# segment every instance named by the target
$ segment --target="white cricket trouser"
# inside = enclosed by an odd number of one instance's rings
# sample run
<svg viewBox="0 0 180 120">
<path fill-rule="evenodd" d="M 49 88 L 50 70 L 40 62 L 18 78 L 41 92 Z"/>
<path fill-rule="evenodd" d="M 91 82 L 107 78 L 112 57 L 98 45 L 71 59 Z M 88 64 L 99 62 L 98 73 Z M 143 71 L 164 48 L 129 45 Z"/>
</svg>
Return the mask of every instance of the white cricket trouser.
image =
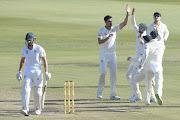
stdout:
<svg viewBox="0 0 180 120">
<path fill-rule="evenodd" d="M 146 74 L 145 73 L 146 85 L 146 90 L 145 101 L 146 103 L 150 103 L 150 99 L 152 88 L 152 79 L 154 76 L 157 83 L 156 93 L 161 97 L 162 97 L 163 80 L 163 74 L 162 63 L 155 64 L 149 63 L 148 62 L 145 66 L 145 70 Z"/>
<path fill-rule="evenodd" d="M 139 83 L 145 79 L 145 72 L 144 67 L 143 69 L 139 69 L 137 73 L 134 74 L 134 76 L 132 76 L 132 84 L 131 85 L 133 90 L 136 96 L 140 91 L 139 88 L 139 86 L 137 86 L 137 83 Z M 154 98 L 155 98 L 154 87 L 152 87 L 151 92 L 151 96 L 149 97 Z M 152 81 L 154 78 L 153 76 Z"/>
<path fill-rule="evenodd" d="M 110 73 L 111 87 L 111 91 L 110 96 L 116 96 L 116 87 L 117 73 L 117 69 L 116 56 L 116 52 L 107 52 L 109 53 L 105 52 L 107 53 L 100 53 L 100 73 L 98 87 L 98 92 L 102 92 L 105 86 L 105 77 L 107 70 L 107 64 L 109 64 Z"/>
<path fill-rule="evenodd" d="M 133 81 L 132 77 L 138 72 L 138 67 L 139 63 L 138 62 L 134 62 L 134 60 L 129 66 L 129 67 L 126 73 L 126 77 L 131 87 L 132 93 L 133 96 L 134 94 L 135 96 L 136 92 L 140 92 L 139 89 L 139 84 L 137 83 L 135 84 L 131 81 Z M 136 90 L 132 88 L 134 87 L 136 86 Z"/>
<path fill-rule="evenodd" d="M 41 69 L 31 69 L 25 68 L 23 72 L 23 84 L 21 92 L 22 104 L 22 109 L 27 111 L 29 112 L 30 95 L 30 92 L 32 87 L 32 83 L 34 83 L 34 103 L 35 101 L 34 105 L 35 109 L 41 109 L 41 106 L 37 104 L 40 103 L 41 98 L 42 94 L 43 78 L 43 74 Z"/>
</svg>

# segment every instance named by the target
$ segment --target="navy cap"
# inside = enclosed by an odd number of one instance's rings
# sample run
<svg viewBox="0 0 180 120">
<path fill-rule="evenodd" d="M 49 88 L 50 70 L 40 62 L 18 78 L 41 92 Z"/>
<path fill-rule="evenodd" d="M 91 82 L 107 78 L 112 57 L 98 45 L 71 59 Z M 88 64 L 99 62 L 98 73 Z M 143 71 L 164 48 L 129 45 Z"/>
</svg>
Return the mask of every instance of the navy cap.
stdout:
<svg viewBox="0 0 180 120">
<path fill-rule="evenodd" d="M 35 36 L 34 33 L 30 32 L 26 34 L 25 40 L 33 40 Z"/>
<path fill-rule="evenodd" d="M 143 35 L 144 41 L 145 39 L 148 43 L 151 39 L 152 38 L 148 35 L 144 36 Z"/>
<path fill-rule="evenodd" d="M 156 16 L 154 15 L 159 15 L 161 18 L 161 14 L 158 12 L 156 12 L 152 15 Z"/>
<path fill-rule="evenodd" d="M 153 39 L 154 39 L 158 36 L 158 32 L 155 30 L 150 33 L 150 34 L 152 38 Z"/>
</svg>

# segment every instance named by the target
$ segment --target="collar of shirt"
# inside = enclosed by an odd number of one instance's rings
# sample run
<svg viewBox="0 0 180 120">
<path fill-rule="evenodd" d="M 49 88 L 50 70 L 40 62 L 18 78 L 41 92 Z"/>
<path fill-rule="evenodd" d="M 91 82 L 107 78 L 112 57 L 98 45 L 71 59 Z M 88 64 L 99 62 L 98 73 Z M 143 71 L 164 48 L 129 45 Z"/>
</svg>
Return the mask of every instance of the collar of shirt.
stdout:
<svg viewBox="0 0 180 120">
<path fill-rule="evenodd" d="M 108 30 L 104 25 L 104 29 L 109 32 L 110 31 L 112 30 L 112 26 L 110 30 Z"/>
<path fill-rule="evenodd" d="M 156 24 L 154 21 L 154 25 L 156 25 L 160 26 L 162 23 L 160 20 L 159 24 Z"/>
</svg>

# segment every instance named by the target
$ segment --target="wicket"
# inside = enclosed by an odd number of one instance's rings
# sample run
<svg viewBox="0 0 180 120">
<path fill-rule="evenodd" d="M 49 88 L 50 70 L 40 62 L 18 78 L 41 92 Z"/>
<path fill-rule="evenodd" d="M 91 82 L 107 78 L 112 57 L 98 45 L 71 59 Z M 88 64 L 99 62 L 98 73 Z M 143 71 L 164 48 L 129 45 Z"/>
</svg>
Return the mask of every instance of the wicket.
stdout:
<svg viewBox="0 0 180 120">
<path fill-rule="evenodd" d="M 66 82 L 68 85 L 68 113 L 70 113 L 70 85 L 71 83 L 72 97 L 72 113 L 74 113 L 74 81 L 65 81 L 64 84 L 64 113 L 66 113 L 66 91 L 67 93 L 66 86 L 67 88 Z"/>
</svg>

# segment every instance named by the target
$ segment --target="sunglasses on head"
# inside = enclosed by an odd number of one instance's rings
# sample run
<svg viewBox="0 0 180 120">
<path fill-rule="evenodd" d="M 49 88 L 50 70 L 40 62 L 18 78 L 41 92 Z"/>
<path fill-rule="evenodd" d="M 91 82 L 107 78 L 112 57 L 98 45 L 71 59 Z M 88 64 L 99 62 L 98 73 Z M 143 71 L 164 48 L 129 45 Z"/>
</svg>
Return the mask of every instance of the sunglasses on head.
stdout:
<svg viewBox="0 0 180 120">
<path fill-rule="evenodd" d="M 154 17 L 160 17 L 160 15 L 154 15 Z"/>
</svg>

